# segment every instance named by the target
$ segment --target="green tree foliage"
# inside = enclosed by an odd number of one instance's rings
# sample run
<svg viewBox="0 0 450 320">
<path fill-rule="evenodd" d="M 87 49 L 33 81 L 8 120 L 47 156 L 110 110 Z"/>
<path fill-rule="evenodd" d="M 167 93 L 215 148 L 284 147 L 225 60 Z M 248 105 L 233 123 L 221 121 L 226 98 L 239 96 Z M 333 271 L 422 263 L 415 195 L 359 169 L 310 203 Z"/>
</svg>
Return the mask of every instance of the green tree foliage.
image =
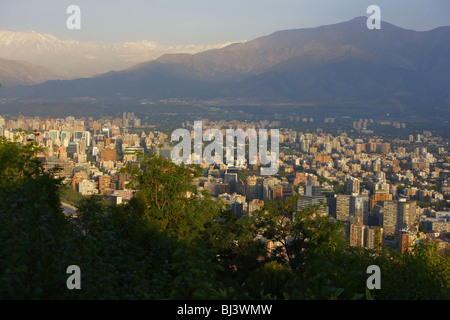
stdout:
<svg viewBox="0 0 450 320">
<path fill-rule="evenodd" d="M 219 217 L 213 220 L 208 220 L 202 233 L 200 242 L 204 248 L 216 256 L 217 260 L 220 264 L 221 268 L 217 275 L 222 284 L 219 296 L 224 299 L 238 298 L 245 299 L 250 295 L 251 288 L 248 287 L 248 283 L 255 271 L 263 265 L 263 259 L 266 254 L 266 243 L 255 239 L 258 235 L 258 231 L 253 220 L 249 218 L 239 217 L 231 211 L 222 211 Z"/>
<path fill-rule="evenodd" d="M 78 217 L 67 217 L 61 209 L 62 180 L 54 178 L 54 172 L 44 170 L 43 164 L 34 156 L 41 150 L 34 144 L 25 144 L 0 138 L 0 298 L 5 299 L 368 299 L 449 299 L 449 259 L 439 254 L 436 245 L 427 243 L 416 246 L 412 252 L 399 252 L 388 250 L 374 251 L 349 246 L 343 232 L 343 225 L 319 214 L 319 205 L 297 211 L 298 197 L 293 197 L 284 202 L 267 203 L 262 210 L 253 213 L 251 217 L 240 217 L 229 211 L 223 210 L 222 202 L 214 200 L 206 193 L 197 193 L 193 181 L 201 173 L 196 166 L 177 165 L 158 156 L 143 155 L 139 164 L 124 169 L 134 177 L 130 186 L 136 193 L 129 203 L 114 206 L 99 196 L 84 197 L 77 202 Z M 372 264 L 381 268 L 381 290 L 368 291 L 366 287 L 367 269 Z M 68 290 L 66 268 L 71 265 L 78 265 L 81 270 L 81 290 Z M 277 249 L 267 252 L 267 240 L 279 245 Z"/>
<path fill-rule="evenodd" d="M 197 196 L 193 179 L 201 175 L 200 167 L 193 165 L 177 165 L 159 155 L 154 154 L 150 155 L 144 154 L 139 164 L 124 168 L 123 172 L 131 174 L 133 178 L 128 188 L 136 191 L 135 195 L 130 202 L 130 210 L 138 212 L 142 218 L 155 225 L 159 229 L 186 241 L 193 241 L 201 230 L 207 220 L 212 219 L 219 213 L 211 198 L 204 193 Z"/>
<path fill-rule="evenodd" d="M 342 231 L 343 226 L 339 223 L 331 221 L 329 216 L 322 216 L 320 213 L 320 204 L 314 205 L 308 208 L 301 210 L 297 210 L 297 202 L 301 196 L 294 196 L 283 202 L 270 202 L 265 205 L 263 209 L 255 213 L 255 220 L 262 236 L 271 241 L 279 244 L 272 254 L 286 263 L 294 270 L 303 268 L 309 257 L 321 254 L 329 254 L 334 251 L 345 247 L 346 243 L 344 235 Z"/>
<path fill-rule="evenodd" d="M 75 190 L 68 184 L 64 184 L 60 189 L 60 193 L 61 201 L 62 203 L 66 203 L 75 206 L 82 200 L 85 198 L 82 194 Z"/>
<path fill-rule="evenodd" d="M 52 172 L 46 172 L 40 162 L 33 156 L 40 150 L 33 144 L 22 145 L 14 141 L 7 141 L 4 137 L 0 137 L 0 224 L 1 228 L 0 237 L 0 297 L 10 299 L 56 298 L 67 295 L 65 271 L 70 264 L 70 249 L 73 245 L 70 223 L 61 211 L 58 190 L 61 185 L 61 180 L 53 178 Z"/>
<path fill-rule="evenodd" d="M 375 299 L 394 299 L 417 300 L 448 300 L 450 297 L 450 267 L 449 260 L 438 252 L 437 243 L 429 242 L 427 243 L 421 243 L 415 246 L 412 251 L 406 251 L 401 253 L 394 251 L 386 251 L 377 257 L 376 262 L 382 268 L 384 276 L 382 280 L 382 289 L 374 294 Z"/>
</svg>

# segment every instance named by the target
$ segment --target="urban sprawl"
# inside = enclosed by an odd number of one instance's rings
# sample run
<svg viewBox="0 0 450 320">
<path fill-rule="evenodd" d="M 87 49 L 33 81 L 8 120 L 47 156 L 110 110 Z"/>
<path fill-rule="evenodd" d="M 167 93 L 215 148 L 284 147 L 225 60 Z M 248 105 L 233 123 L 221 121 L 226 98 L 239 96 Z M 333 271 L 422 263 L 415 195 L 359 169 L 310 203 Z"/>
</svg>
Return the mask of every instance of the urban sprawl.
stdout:
<svg viewBox="0 0 450 320">
<path fill-rule="evenodd" d="M 262 121 L 249 123 L 245 121 L 211 121 L 203 119 L 203 130 L 218 129 L 224 132 L 228 129 L 271 128 L 279 129 L 280 152 L 278 173 L 271 176 L 259 175 L 259 165 L 242 164 L 233 166 L 222 164 L 202 164 L 203 176 L 195 180 L 198 192 L 206 189 L 215 199 L 221 199 L 225 207 L 242 217 L 251 216 L 254 211 L 263 208 L 265 202 L 285 200 L 297 194 L 303 195 L 297 204 L 299 210 L 315 204 L 320 206 L 320 213 L 347 224 L 346 234 L 351 245 L 374 249 L 381 244 L 403 251 L 408 250 L 418 241 L 437 241 L 442 252 L 449 252 L 450 212 L 447 204 L 450 194 L 449 168 L 450 164 L 447 141 L 426 131 L 409 135 L 407 139 L 387 139 L 368 134 L 352 137 L 344 132 L 334 136 L 321 130 L 310 132 L 281 127 L 281 121 Z M 63 177 L 73 190 L 84 196 L 99 195 L 115 204 L 125 203 L 133 197 L 133 191 L 126 188 L 132 176 L 120 172 L 121 168 L 139 160 L 138 153 L 156 153 L 170 159 L 173 145 L 170 140 L 170 132 L 155 131 L 131 113 L 124 113 L 122 117 L 81 118 L 69 117 L 59 119 L 21 116 L 8 118 L 0 117 L 0 135 L 10 139 L 20 136 L 20 143 L 36 143 L 46 148 L 37 157 L 45 162 L 46 168 L 61 167 L 57 175 Z M 367 131 L 368 120 L 354 121 L 354 132 Z M 179 125 L 193 132 L 193 123 L 186 121 Z M 269 249 L 277 247 L 277 243 L 268 243 Z M 64 208 L 69 212 L 70 204 L 64 204 Z M 394 122 L 394 126 L 405 126 Z"/>
</svg>

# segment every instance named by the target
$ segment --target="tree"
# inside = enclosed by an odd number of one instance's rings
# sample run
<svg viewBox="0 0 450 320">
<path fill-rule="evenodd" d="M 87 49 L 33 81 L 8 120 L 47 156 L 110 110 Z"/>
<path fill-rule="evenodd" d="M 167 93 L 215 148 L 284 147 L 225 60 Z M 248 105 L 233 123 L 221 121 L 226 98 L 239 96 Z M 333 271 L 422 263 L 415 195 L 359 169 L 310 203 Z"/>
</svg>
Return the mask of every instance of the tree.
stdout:
<svg viewBox="0 0 450 320">
<path fill-rule="evenodd" d="M 301 196 L 297 195 L 290 198 L 284 202 L 274 202 L 265 204 L 264 208 L 255 214 L 256 223 L 263 237 L 273 242 L 278 245 L 272 253 L 277 257 L 290 265 L 294 269 L 302 268 L 306 261 L 310 252 L 317 253 L 329 252 L 345 245 L 346 241 L 341 229 L 343 227 L 338 223 L 331 222 L 330 217 L 320 215 L 320 209 L 321 205 L 317 204 L 299 211 L 296 204 Z"/>
<path fill-rule="evenodd" d="M 382 299 L 428 300 L 448 300 L 450 297 L 450 281 L 449 277 L 450 271 L 450 266 L 448 258 L 440 254 L 436 243 L 432 242 L 420 242 L 410 251 L 399 252 L 393 251 L 384 251 L 378 255 L 375 262 L 382 269 L 382 289 L 376 293 L 375 298 Z"/>
<path fill-rule="evenodd" d="M 334 193 L 339 194 L 344 194 L 346 190 L 345 186 L 343 185 L 337 184 L 333 186 L 333 189 Z"/>
<path fill-rule="evenodd" d="M 216 219 L 207 221 L 200 242 L 202 247 L 213 254 L 222 268 L 217 277 L 222 281 L 222 285 L 225 289 L 233 292 L 233 295 L 224 296 L 223 298 L 234 298 L 243 297 L 248 294 L 249 288 L 245 285 L 250 277 L 258 268 L 262 266 L 262 261 L 266 254 L 266 243 L 257 239 L 258 231 L 252 219 L 243 217 L 239 217 L 234 213 L 224 209 Z"/>
<path fill-rule="evenodd" d="M 86 197 L 77 203 L 79 219 L 66 218 L 60 207 L 61 179 L 55 179 L 53 170 L 44 170 L 44 166 L 35 156 L 40 149 L 36 144 L 23 144 L 0 137 L 0 299 L 163 299 L 341 299 L 449 299 L 449 269 L 448 258 L 440 255 L 435 243 L 417 245 L 412 252 L 401 253 L 385 249 L 378 252 L 348 245 L 340 224 L 319 213 L 319 205 L 297 211 L 297 195 L 284 202 L 269 203 L 250 217 L 240 218 L 231 211 L 221 210 L 222 206 L 205 193 L 197 194 L 193 184 L 198 168 L 175 164 L 156 156 L 142 157 L 141 165 L 128 168 L 133 174 L 132 186 L 136 189 L 136 196 L 127 204 L 112 205 L 99 196 Z M 366 295 L 366 270 L 369 265 L 378 265 L 382 273 L 381 289 Z M 78 265 L 81 271 L 81 290 L 68 290 L 66 268 L 71 265 Z M 266 249 L 265 238 L 280 246 L 270 256 Z"/>
<path fill-rule="evenodd" d="M 61 210 L 59 198 L 59 188 L 61 184 L 61 179 L 55 179 L 52 171 L 46 171 L 41 163 L 34 155 L 41 149 L 33 144 L 23 144 L 0 137 L 0 285 L 0 296 L 4 299 L 58 298 L 71 296 L 65 285 L 66 278 L 65 269 L 72 264 L 71 255 L 67 253 L 74 243 L 71 234 L 72 229 L 70 223 Z"/>
<path fill-rule="evenodd" d="M 176 235 L 180 240 L 193 241 L 202 229 L 206 221 L 214 218 L 219 212 L 211 198 L 205 193 L 197 194 L 193 179 L 200 176 L 201 168 L 195 165 L 176 164 L 156 154 L 149 155 L 145 154 L 139 164 L 127 167 L 122 170 L 132 175 L 132 181 L 127 187 L 136 191 L 129 205 L 131 210 L 138 211 L 154 224 L 158 226 L 159 230 L 165 230 L 171 235 Z"/>
</svg>

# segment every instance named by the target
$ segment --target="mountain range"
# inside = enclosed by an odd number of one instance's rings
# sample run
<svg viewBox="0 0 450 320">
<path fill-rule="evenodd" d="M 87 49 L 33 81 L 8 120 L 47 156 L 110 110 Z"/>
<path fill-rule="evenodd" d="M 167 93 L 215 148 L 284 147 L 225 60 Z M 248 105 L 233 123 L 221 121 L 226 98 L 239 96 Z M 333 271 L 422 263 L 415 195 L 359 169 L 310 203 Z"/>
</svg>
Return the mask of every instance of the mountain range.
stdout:
<svg viewBox="0 0 450 320">
<path fill-rule="evenodd" d="M 70 79 L 93 76 L 114 70 L 122 70 L 133 66 L 141 62 L 153 60 L 166 53 L 178 53 L 183 52 L 192 54 L 214 48 L 221 48 L 230 43 L 211 45 L 188 45 L 168 46 L 148 41 L 112 43 L 86 42 L 60 39 L 50 34 L 44 34 L 33 31 L 25 32 L 14 32 L 0 29 L 0 58 L 14 62 L 9 64 L 8 69 L 13 69 L 19 63 L 25 62 L 41 69 L 47 69 L 51 74 L 44 80 Z M 4 84 L 11 86 L 18 84 L 34 84 L 42 81 L 37 79 L 32 83 L 27 82 L 19 83 L 3 76 L 1 78 Z M 29 68 L 30 78 L 34 79 L 35 69 Z M 22 67 L 21 72 L 27 71 Z"/>
<path fill-rule="evenodd" d="M 91 77 L 71 80 L 48 81 L 37 85 L 2 88 L 0 96 L 27 99 L 64 99 L 80 97 L 107 98 L 168 99 L 172 98 L 217 101 L 232 104 L 293 104 L 311 106 L 317 105 L 330 106 L 357 105 L 364 107 L 387 106 L 404 110 L 448 112 L 450 104 L 450 27 L 442 27 L 427 31 L 417 31 L 404 29 L 383 21 L 381 30 L 369 30 L 366 25 L 367 17 L 358 17 L 349 21 L 320 27 L 279 31 L 253 40 L 193 54 L 165 54 L 156 59 L 140 63 L 121 71 L 112 71 Z"/>
<path fill-rule="evenodd" d="M 60 78 L 61 76 L 57 74 L 51 70 L 45 67 L 34 65 L 28 62 L 24 61 L 7 60 L 0 58 L 0 78 L 3 83 L 8 86 L 23 85 L 31 85 L 44 82 L 46 81 Z"/>
</svg>

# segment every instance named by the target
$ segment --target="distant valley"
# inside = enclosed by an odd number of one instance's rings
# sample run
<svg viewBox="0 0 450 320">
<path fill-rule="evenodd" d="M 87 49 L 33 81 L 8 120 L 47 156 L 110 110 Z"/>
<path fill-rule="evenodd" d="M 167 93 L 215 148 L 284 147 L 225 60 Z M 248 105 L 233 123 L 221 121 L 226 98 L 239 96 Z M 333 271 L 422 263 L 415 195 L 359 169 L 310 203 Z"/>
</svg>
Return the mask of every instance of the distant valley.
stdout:
<svg viewBox="0 0 450 320">
<path fill-rule="evenodd" d="M 373 110 L 381 108 L 420 116 L 435 113 L 449 120 L 450 100 L 450 27 L 443 27 L 428 31 L 408 31 L 383 21 L 382 30 L 369 30 L 366 26 L 366 17 L 359 17 L 346 22 L 314 28 L 281 31 L 249 41 L 196 53 L 164 54 L 158 58 L 136 64 L 124 70 L 114 71 L 91 77 L 69 80 L 49 81 L 33 86 L 4 87 L 0 92 L 0 98 L 35 99 L 62 101 L 77 98 L 120 99 L 141 99 L 156 101 L 171 99 L 188 102 L 197 101 L 220 105 L 270 105 L 325 106 L 334 108 L 351 107 Z"/>
</svg>

